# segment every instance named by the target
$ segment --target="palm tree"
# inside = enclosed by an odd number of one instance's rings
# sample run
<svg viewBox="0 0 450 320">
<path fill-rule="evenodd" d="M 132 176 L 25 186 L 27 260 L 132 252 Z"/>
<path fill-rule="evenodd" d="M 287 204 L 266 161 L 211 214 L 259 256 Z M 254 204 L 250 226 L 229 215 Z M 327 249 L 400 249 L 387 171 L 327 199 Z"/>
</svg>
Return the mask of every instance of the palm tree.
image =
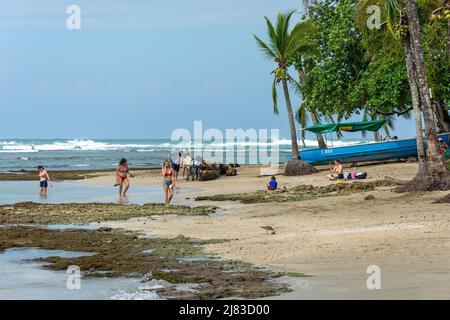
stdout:
<svg viewBox="0 0 450 320">
<path fill-rule="evenodd" d="M 450 189 L 450 173 L 443 162 L 443 158 L 439 151 L 438 146 L 435 122 L 428 83 L 426 76 L 422 44 L 420 36 L 420 24 L 417 5 L 414 0 L 384 0 L 388 29 L 398 40 L 402 41 L 405 49 L 405 60 L 410 88 L 412 97 L 412 104 L 415 115 L 417 138 L 417 145 L 419 164 L 419 169 L 417 175 L 409 184 L 405 185 L 400 188 L 405 191 L 412 190 L 425 190 L 446 189 Z M 424 150 L 422 126 L 422 114 L 424 121 L 425 133 L 427 141 L 426 152 Z M 360 9 L 364 9 L 369 1 L 363 0 L 360 3 Z M 402 32 L 395 32 L 395 29 L 400 30 L 407 30 L 402 37 Z M 427 0 L 421 1 L 426 5 L 431 2 Z"/>
<path fill-rule="evenodd" d="M 440 176 L 444 177 L 449 181 L 446 183 L 450 189 L 450 174 L 443 161 L 443 156 L 441 155 L 439 145 L 437 139 L 437 133 L 435 119 L 431 99 L 429 85 L 426 76 L 425 64 L 423 54 L 423 48 L 420 35 L 420 24 L 418 10 L 416 2 L 413 0 L 406 0 L 406 11 L 408 19 L 409 33 L 411 49 L 412 54 L 416 69 L 419 90 L 422 101 L 422 110 L 424 119 L 427 142 L 426 155 L 426 165 L 430 175 L 436 178 L 437 181 L 433 182 L 439 184 Z"/>
<path fill-rule="evenodd" d="M 372 112 L 371 111 L 368 107 L 365 107 L 363 113 L 363 121 L 374 120 L 385 120 L 385 124 L 383 125 L 383 129 L 386 135 L 386 137 L 391 138 L 391 130 L 395 130 L 395 120 L 394 115 L 390 114 L 380 114 Z M 410 112 L 406 112 L 399 115 L 402 117 L 406 119 L 410 119 L 411 115 Z M 378 132 L 374 132 L 374 141 L 380 141 L 380 136 Z M 367 135 L 367 131 L 362 131 L 362 136 L 365 138 Z"/>
<path fill-rule="evenodd" d="M 275 115 L 279 113 L 277 101 L 277 85 L 281 83 L 283 90 L 289 122 L 292 150 L 292 160 L 289 162 L 284 175 L 299 175 L 312 173 L 317 171 L 313 167 L 300 160 L 296 129 L 290 96 L 288 82 L 293 81 L 288 72 L 288 67 L 292 64 L 296 51 L 304 44 L 306 33 L 306 29 L 296 26 L 290 31 L 289 26 L 290 20 L 295 11 L 289 11 L 285 13 L 278 13 L 275 27 L 267 17 L 265 17 L 268 31 L 268 43 L 265 42 L 255 35 L 254 37 L 263 54 L 268 58 L 274 60 L 277 65 L 273 71 L 274 77 L 272 85 L 272 96 L 274 111 Z"/>
</svg>

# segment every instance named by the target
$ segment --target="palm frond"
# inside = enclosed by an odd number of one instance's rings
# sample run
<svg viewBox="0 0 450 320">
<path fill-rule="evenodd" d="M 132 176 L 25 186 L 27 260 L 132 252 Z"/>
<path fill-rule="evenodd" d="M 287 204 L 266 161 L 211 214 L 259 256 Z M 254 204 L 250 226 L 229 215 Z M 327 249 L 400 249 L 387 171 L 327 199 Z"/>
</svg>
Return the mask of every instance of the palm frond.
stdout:
<svg viewBox="0 0 450 320">
<path fill-rule="evenodd" d="M 302 96 L 301 91 L 301 86 L 300 82 L 293 78 L 289 76 L 289 82 L 292 90 L 300 96 Z"/>
<path fill-rule="evenodd" d="M 297 23 L 291 32 L 290 35 L 286 50 L 286 56 L 292 56 L 294 53 L 303 52 L 311 53 L 317 49 L 308 39 L 315 33 L 317 32 L 317 27 L 310 21 L 306 21 Z"/>
<path fill-rule="evenodd" d="M 254 37 L 256 41 L 258 46 L 259 46 L 260 50 L 266 58 L 272 59 L 276 59 L 276 55 L 272 49 L 263 41 L 257 36 L 254 33 Z"/>
<path fill-rule="evenodd" d="M 275 76 L 273 81 L 272 88 L 272 97 L 274 114 L 277 115 L 279 114 L 279 111 L 277 103 L 277 88 L 276 90 L 277 80 Z"/>
<path fill-rule="evenodd" d="M 279 26 L 280 28 L 280 32 L 282 36 L 283 46 L 283 51 L 286 55 L 289 48 L 290 42 L 290 40 L 292 33 L 289 32 L 289 28 L 290 20 L 292 16 L 296 11 L 294 10 L 289 10 L 291 11 L 287 11 L 284 15 L 281 15 L 283 19 L 281 25 Z"/>
<path fill-rule="evenodd" d="M 384 2 L 385 6 L 386 20 L 388 29 L 393 36 L 398 40 L 398 36 L 395 31 L 394 28 L 395 25 L 398 24 L 399 15 L 401 15 L 401 6 L 398 0 L 385 0 Z"/>
<path fill-rule="evenodd" d="M 277 53 L 279 53 L 279 38 L 272 23 L 269 18 L 265 16 L 264 18 L 266 22 L 267 27 L 267 31 L 269 40 L 269 44 L 273 51 Z"/>
</svg>

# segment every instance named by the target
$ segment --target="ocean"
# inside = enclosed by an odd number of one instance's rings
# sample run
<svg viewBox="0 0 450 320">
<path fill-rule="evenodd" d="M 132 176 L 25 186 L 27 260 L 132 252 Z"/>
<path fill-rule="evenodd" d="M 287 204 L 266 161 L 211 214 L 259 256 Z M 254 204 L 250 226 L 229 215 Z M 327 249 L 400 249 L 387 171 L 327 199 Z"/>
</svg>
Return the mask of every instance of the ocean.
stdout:
<svg viewBox="0 0 450 320">
<path fill-rule="evenodd" d="M 216 160 L 216 162 L 236 162 L 242 164 L 268 163 L 267 159 L 259 156 L 255 157 L 251 150 L 268 150 L 268 155 L 273 151 L 278 152 L 279 162 L 286 162 L 290 157 L 290 141 L 286 139 L 264 143 L 237 142 L 231 143 L 208 143 L 202 144 L 193 142 L 188 145 L 180 145 L 168 139 L 122 139 L 118 140 L 106 139 L 48 139 L 44 140 L 22 139 L 0 139 L 0 172 L 4 172 L 24 170 L 34 170 L 38 165 L 42 165 L 51 170 L 75 170 L 108 169 L 116 167 L 121 158 L 126 158 L 131 167 L 159 167 L 171 152 L 174 156 L 178 150 L 193 152 L 200 155 L 206 160 Z M 363 142 L 359 140 L 343 140 L 333 142 L 334 146 L 348 145 Z M 305 148 L 315 148 L 318 144 L 313 140 L 305 140 Z"/>
</svg>

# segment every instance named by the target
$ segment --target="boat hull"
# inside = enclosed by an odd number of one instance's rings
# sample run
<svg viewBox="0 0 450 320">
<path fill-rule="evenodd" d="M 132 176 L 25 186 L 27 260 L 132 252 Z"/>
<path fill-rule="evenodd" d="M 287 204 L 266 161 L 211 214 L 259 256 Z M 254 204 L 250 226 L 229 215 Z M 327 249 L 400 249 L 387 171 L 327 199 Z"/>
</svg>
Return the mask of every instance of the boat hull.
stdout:
<svg viewBox="0 0 450 320">
<path fill-rule="evenodd" d="M 326 149 L 313 149 L 300 152 L 301 159 L 312 165 L 317 165 L 328 164 L 339 158 L 342 163 L 356 162 L 377 161 L 413 157 L 417 157 L 417 143 L 415 138 L 409 139 L 394 140 L 383 142 L 367 143 L 341 147 L 334 147 Z M 438 136 L 448 143 L 449 143 L 449 134 L 443 134 Z"/>
</svg>

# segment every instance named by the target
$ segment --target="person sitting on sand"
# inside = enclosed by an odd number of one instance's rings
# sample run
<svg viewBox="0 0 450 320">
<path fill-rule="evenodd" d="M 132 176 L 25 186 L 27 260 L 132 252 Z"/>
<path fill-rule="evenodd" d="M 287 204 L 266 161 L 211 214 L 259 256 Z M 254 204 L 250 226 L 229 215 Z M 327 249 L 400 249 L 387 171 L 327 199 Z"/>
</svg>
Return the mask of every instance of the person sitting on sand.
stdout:
<svg viewBox="0 0 450 320">
<path fill-rule="evenodd" d="M 128 174 L 132 175 L 131 174 L 128 167 L 127 160 L 123 158 L 123 159 L 120 160 L 119 165 L 117 168 L 116 173 L 117 182 L 116 183 L 119 187 L 119 197 L 126 197 L 126 194 L 129 188 L 129 183 Z M 125 188 L 122 187 L 125 186 Z M 122 192 L 123 189 L 123 194 Z"/>
<path fill-rule="evenodd" d="M 42 166 L 38 166 L 38 173 L 40 184 L 39 195 L 42 197 L 46 197 L 47 195 L 47 191 L 49 181 L 51 184 L 51 180 L 49 175 L 46 169 Z"/>
<path fill-rule="evenodd" d="M 343 172 L 343 167 L 339 159 L 336 159 L 334 165 L 335 166 L 331 166 L 330 164 L 330 169 L 331 173 L 327 175 L 327 178 L 330 180 L 344 179 Z"/>
<path fill-rule="evenodd" d="M 277 182 L 275 176 L 272 176 L 270 180 L 266 185 L 267 190 L 271 191 L 275 191 L 277 188 Z"/>
<path fill-rule="evenodd" d="M 173 197 L 175 193 L 175 181 L 174 170 L 171 168 L 169 160 L 165 160 L 163 166 L 162 171 L 163 181 L 163 185 L 165 197 L 165 205 L 168 206 Z"/>
</svg>

